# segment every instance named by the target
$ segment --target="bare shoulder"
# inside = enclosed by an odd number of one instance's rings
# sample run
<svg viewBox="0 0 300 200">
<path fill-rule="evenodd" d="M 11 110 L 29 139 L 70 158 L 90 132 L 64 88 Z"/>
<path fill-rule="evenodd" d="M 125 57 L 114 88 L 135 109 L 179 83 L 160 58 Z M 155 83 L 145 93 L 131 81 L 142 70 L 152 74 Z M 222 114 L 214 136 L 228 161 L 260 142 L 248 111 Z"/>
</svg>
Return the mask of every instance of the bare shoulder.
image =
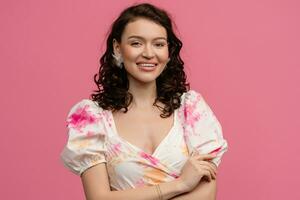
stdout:
<svg viewBox="0 0 300 200">
<path fill-rule="evenodd" d="M 96 199 L 102 197 L 108 192 L 110 191 L 110 187 L 109 182 L 108 175 L 106 167 L 106 163 L 100 163 L 86 170 L 82 173 L 81 178 L 86 198 L 87 199 Z"/>
</svg>

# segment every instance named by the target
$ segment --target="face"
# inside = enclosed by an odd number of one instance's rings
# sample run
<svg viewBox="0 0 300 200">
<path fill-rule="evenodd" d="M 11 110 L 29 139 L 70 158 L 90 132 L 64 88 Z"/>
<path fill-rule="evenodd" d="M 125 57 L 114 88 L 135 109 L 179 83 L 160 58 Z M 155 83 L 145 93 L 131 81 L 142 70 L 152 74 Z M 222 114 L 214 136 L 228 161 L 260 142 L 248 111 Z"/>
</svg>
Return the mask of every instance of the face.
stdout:
<svg viewBox="0 0 300 200">
<path fill-rule="evenodd" d="M 128 78 L 130 82 L 135 81 L 145 83 L 154 82 L 164 69 L 166 65 L 169 60 L 169 56 L 167 38 L 167 34 L 166 29 L 162 26 L 150 20 L 140 18 L 134 21 L 127 24 L 122 35 L 120 44 L 114 40 L 114 53 L 117 55 L 121 55 L 123 59 L 125 69 L 126 69 Z"/>
</svg>

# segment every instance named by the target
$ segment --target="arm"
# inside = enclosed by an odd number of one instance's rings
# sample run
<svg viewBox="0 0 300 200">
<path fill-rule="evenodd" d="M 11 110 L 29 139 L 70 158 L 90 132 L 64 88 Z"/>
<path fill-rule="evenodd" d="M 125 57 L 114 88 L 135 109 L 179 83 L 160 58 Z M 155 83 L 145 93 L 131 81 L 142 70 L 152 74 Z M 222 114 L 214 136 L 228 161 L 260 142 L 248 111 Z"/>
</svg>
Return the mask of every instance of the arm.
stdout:
<svg viewBox="0 0 300 200">
<path fill-rule="evenodd" d="M 212 179 L 209 181 L 206 180 L 208 179 L 201 179 L 201 180 L 194 190 L 191 191 L 187 193 L 182 194 L 170 199 L 179 200 L 214 200 L 216 199 L 217 187 L 217 183 L 216 179 Z M 211 162 L 213 165 L 215 169 L 217 169 L 217 165 L 215 163 Z"/>
<path fill-rule="evenodd" d="M 121 199 L 140 200 L 158 200 L 158 194 L 156 190 L 155 186 L 146 186 L 135 189 L 131 189 L 119 191 L 110 191 L 109 181 L 105 164 L 101 163 L 92 167 L 88 169 L 82 173 L 81 178 L 85 194 L 87 200 L 117 200 Z M 185 192 L 183 191 L 179 181 L 175 180 L 173 181 L 159 184 L 162 194 L 164 200 L 170 199 L 175 196 Z"/>
<path fill-rule="evenodd" d="M 203 180 L 200 181 L 200 182 L 195 189 L 190 192 L 183 194 L 181 194 L 173 198 L 170 199 L 175 200 L 214 200 L 216 199 L 217 187 L 217 181 L 212 179 L 210 182 Z"/>
</svg>

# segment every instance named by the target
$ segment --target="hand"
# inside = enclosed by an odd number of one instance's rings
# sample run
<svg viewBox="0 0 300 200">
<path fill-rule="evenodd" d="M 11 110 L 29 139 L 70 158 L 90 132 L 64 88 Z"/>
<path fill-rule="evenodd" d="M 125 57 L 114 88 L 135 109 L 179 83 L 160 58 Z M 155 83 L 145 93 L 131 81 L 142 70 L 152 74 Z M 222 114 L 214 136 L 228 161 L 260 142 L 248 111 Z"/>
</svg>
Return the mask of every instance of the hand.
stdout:
<svg viewBox="0 0 300 200">
<path fill-rule="evenodd" d="M 182 169 L 182 173 L 178 179 L 181 185 L 181 189 L 185 192 L 188 192 L 194 189 L 200 181 L 202 179 L 207 179 L 205 180 L 209 181 L 212 179 L 216 179 L 216 176 L 217 170 L 214 164 L 209 161 L 217 156 L 215 155 L 217 154 L 197 154 L 197 153 L 188 158 L 188 159 Z"/>
</svg>

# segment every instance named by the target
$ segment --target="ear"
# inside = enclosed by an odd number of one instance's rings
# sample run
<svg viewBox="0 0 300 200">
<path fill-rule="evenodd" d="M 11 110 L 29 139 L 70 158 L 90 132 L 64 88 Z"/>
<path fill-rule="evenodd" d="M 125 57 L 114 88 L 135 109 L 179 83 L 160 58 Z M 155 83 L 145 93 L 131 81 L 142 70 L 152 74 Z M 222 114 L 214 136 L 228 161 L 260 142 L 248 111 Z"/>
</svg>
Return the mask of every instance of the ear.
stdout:
<svg viewBox="0 0 300 200">
<path fill-rule="evenodd" d="M 115 56 L 116 55 L 120 55 L 121 53 L 120 49 L 120 45 L 116 39 L 114 37 L 113 42 L 113 46 Z"/>
</svg>

